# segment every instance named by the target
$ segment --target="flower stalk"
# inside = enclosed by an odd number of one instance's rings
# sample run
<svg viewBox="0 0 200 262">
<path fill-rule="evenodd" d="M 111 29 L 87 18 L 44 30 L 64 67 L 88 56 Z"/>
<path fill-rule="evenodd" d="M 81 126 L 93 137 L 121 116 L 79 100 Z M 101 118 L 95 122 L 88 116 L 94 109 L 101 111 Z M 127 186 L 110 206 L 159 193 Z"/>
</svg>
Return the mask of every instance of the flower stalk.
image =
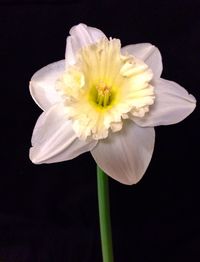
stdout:
<svg viewBox="0 0 200 262">
<path fill-rule="evenodd" d="M 97 165 L 97 179 L 98 195 L 99 215 L 100 226 L 101 242 L 102 252 L 103 262 L 113 262 L 114 260 L 113 256 L 112 237 L 111 223 L 110 214 L 109 193 L 109 190 L 108 177 Z"/>
</svg>

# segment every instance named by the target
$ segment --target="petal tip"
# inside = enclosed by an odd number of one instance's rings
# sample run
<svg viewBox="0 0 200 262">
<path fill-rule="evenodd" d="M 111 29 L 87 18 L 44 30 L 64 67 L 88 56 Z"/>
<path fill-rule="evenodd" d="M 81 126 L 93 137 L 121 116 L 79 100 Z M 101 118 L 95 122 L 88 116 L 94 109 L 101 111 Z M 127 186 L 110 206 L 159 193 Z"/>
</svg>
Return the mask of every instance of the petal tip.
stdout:
<svg viewBox="0 0 200 262">
<path fill-rule="evenodd" d="M 83 23 L 80 23 L 76 25 L 71 28 L 69 32 L 70 35 L 73 35 L 76 30 L 82 30 L 87 28 L 87 25 Z"/>
<path fill-rule="evenodd" d="M 33 164 L 41 164 L 41 162 L 37 156 L 36 154 L 35 156 L 35 152 L 34 147 L 31 147 L 29 151 L 29 158 Z"/>
<path fill-rule="evenodd" d="M 33 76 L 29 82 L 29 91 L 31 96 L 34 101 L 38 106 L 39 107 L 44 111 L 44 107 L 40 104 L 42 103 L 39 103 L 36 97 L 37 97 L 37 95 L 34 90 L 35 90 L 35 87 L 37 83 L 33 79 L 32 80 Z"/>
<path fill-rule="evenodd" d="M 197 101 L 195 97 L 191 94 L 189 94 L 190 101 L 189 99 L 187 99 L 191 102 L 187 104 L 189 104 L 188 111 L 188 115 L 186 117 L 189 115 L 195 110 Z"/>
<path fill-rule="evenodd" d="M 109 177 L 115 180 L 124 185 L 130 186 L 135 185 L 142 180 L 143 177 L 146 171 L 145 169 L 145 172 L 141 175 L 137 177 L 135 176 L 129 175 L 128 177 L 128 175 L 123 177 L 122 179 L 118 177 L 116 178 L 115 179 L 115 175 L 111 174 L 107 174 Z"/>
</svg>

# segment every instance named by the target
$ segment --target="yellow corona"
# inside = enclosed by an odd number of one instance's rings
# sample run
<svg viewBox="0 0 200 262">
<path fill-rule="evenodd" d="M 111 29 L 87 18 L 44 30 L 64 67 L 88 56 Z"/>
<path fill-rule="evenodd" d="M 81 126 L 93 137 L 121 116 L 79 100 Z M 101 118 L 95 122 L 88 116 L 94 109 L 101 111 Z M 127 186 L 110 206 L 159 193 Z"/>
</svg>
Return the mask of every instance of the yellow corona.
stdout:
<svg viewBox="0 0 200 262">
<path fill-rule="evenodd" d="M 96 43 L 80 49 L 77 55 L 77 61 L 75 65 L 68 67 L 62 76 L 57 80 L 57 91 L 63 96 L 68 118 L 72 120 L 74 129 L 78 137 L 84 140 L 90 137 L 97 140 L 102 139 L 107 137 L 110 130 L 114 132 L 118 131 L 122 128 L 123 120 L 127 118 L 131 115 L 138 117 L 143 117 L 149 110 L 149 106 L 153 104 L 155 98 L 154 89 L 150 82 L 153 76 L 151 69 L 142 61 L 129 54 L 123 55 L 120 53 L 121 47 L 120 40 L 116 39 L 109 39 L 105 38 Z"/>
</svg>

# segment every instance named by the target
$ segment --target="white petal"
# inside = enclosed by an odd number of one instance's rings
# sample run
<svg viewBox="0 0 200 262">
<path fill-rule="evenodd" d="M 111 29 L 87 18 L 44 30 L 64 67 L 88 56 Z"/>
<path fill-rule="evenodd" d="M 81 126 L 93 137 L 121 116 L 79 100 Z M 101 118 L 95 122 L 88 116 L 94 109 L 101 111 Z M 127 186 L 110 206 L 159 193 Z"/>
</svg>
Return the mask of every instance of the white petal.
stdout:
<svg viewBox="0 0 200 262">
<path fill-rule="evenodd" d="M 57 92 L 55 88 L 55 83 L 59 76 L 64 72 L 65 64 L 64 60 L 62 60 L 48 65 L 44 67 L 35 73 L 32 77 L 30 83 L 30 92 L 35 102 L 44 110 L 45 110 L 49 109 L 52 105 L 60 101 L 60 97 Z"/>
<path fill-rule="evenodd" d="M 150 111 L 146 114 L 144 118 L 132 118 L 138 125 L 146 127 L 147 126 L 152 126 L 165 125 L 174 124 L 179 122 L 186 118 L 190 114 L 191 114 L 194 109 L 196 105 L 196 101 L 194 97 L 187 92 L 183 87 L 174 82 L 163 79 L 158 79 L 153 84 L 155 88 L 155 93 L 156 97 L 155 100 L 155 104 L 150 107 Z"/>
<path fill-rule="evenodd" d="M 66 62 L 66 66 L 75 64 L 76 60 L 76 55 L 78 50 L 85 46 L 96 43 L 99 40 L 104 37 L 105 37 L 105 34 L 100 30 L 96 28 L 86 26 L 85 24 L 79 24 L 79 25 L 72 27 L 70 31 L 70 36 L 67 37 L 66 53 L 65 54 Z"/>
<path fill-rule="evenodd" d="M 33 146 L 30 150 L 30 158 L 32 162 L 37 164 L 46 163 L 50 163 L 59 162 L 72 159 L 79 155 L 92 149 L 96 145 L 97 141 L 89 141 L 91 142 L 82 141 L 76 137 L 76 135 L 72 128 L 71 121 L 66 118 L 62 105 L 56 104 L 47 111 L 42 113 L 37 122 L 33 132 L 32 141 L 32 146 Z"/>
<path fill-rule="evenodd" d="M 159 78 L 162 72 L 163 67 L 162 64 L 162 58 L 160 53 L 157 47 L 154 46 L 149 43 L 143 43 L 141 44 L 129 45 L 122 48 L 122 53 L 124 54 L 128 53 L 142 60 L 152 69 L 154 76 L 154 78 Z"/>
<path fill-rule="evenodd" d="M 135 184 L 141 179 L 145 172 L 148 166 L 151 159 L 154 147 L 155 133 L 153 128 L 142 128 L 130 121 L 126 121 L 121 131 L 115 133 L 111 133 L 109 137 L 104 140 L 100 140 L 98 144 L 91 152 L 95 160 L 100 167 L 110 176 L 116 180 L 124 184 Z"/>
</svg>

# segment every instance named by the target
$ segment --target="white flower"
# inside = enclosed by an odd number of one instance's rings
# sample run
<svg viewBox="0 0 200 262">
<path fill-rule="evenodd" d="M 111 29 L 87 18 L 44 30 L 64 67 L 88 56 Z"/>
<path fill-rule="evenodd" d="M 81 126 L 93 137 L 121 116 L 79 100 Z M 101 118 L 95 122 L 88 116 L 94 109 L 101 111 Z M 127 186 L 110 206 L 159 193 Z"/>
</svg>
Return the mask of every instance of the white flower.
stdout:
<svg viewBox="0 0 200 262">
<path fill-rule="evenodd" d="M 79 24 L 71 29 L 67 41 L 65 59 L 51 64 L 43 68 L 34 74 L 30 82 L 30 91 L 33 98 L 44 111 L 39 118 L 34 129 L 32 139 L 32 146 L 30 150 L 30 159 L 37 164 L 58 162 L 71 159 L 85 152 L 90 151 L 96 162 L 108 175 L 124 184 L 133 184 L 138 182 L 145 172 L 151 159 L 154 147 L 155 134 L 153 126 L 174 124 L 184 119 L 194 110 L 196 103 L 195 98 L 187 93 L 185 89 L 173 82 L 160 78 L 162 70 L 162 62 L 159 50 L 149 43 L 132 45 L 121 48 L 120 40 L 108 38 L 98 29 Z"/>
</svg>

